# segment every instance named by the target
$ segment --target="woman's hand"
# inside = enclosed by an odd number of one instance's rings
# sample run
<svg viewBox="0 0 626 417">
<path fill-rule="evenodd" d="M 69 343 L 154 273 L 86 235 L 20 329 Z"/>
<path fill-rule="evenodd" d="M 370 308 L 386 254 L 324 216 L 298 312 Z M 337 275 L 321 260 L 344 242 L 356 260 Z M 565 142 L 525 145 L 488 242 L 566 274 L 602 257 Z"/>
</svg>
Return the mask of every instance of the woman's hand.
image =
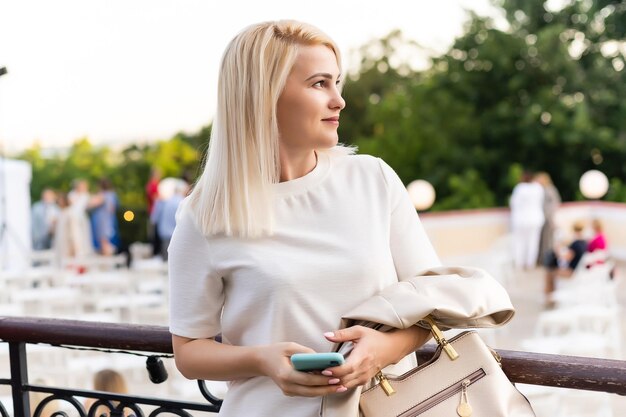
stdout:
<svg viewBox="0 0 626 417">
<path fill-rule="evenodd" d="M 353 342 L 354 347 L 345 364 L 328 370 L 332 372 L 332 376 L 338 378 L 343 386 L 349 389 L 366 383 L 385 367 L 398 362 L 405 356 L 417 349 L 429 339 L 430 333 L 426 330 L 416 326 L 405 329 L 399 329 L 388 332 L 383 332 L 361 326 L 353 326 L 348 328 L 330 332 L 323 335 L 331 342 Z"/>
<path fill-rule="evenodd" d="M 315 353 L 312 349 L 303 346 L 296 343 L 290 343 L 286 342 L 259 347 L 257 353 L 257 359 L 262 373 L 271 378 L 274 382 L 282 391 L 286 396 L 300 396 L 309 397 L 322 396 L 338 392 L 343 392 L 347 389 L 338 383 L 341 381 L 335 376 L 329 376 L 298 371 L 294 369 L 290 361 L 291 354 L 300 353 Z"/>
</svg>

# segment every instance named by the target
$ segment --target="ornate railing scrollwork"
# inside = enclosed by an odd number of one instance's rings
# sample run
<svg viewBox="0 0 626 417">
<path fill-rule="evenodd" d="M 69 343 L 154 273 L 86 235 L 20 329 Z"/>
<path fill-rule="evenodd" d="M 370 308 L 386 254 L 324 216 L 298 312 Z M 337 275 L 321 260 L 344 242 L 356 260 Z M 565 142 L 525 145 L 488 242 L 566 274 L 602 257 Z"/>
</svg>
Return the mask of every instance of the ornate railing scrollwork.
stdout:
<svg viewBox="0 0 626 417">
<path fill-rule="evenodd" d="M 96 391 L 63 389 L 38 385 L 27 385 L 23 387 L 25 391 L 49 394 L 39 402 L 34 411 L 33 417 L 41 417 L 46 407 L 54 405 L 54 408 L 72 408 L 72 415 L 76 414 L 80 417 L 100 417 L 104 414 L 108 417 L 152 417 L 176 415 L 182 417 L 192 417 L 191 413 L 186 410 L 204 411 L 208 413 L 217 413 L 220 405 L 193 403 L 146 397 L 140 397 Z M 68 417 L 67 410 L 53 410 L 50 417 Z M 95 400 L 87 406 L 88 408 L 75 397 L 88 398 Z M 0 417 L 10 417 L 0 402 Z M 148 405 L 156 408 L 148 413 L 139 406 Z M 206 393 L 215 400 L 222 402 L 213 395 L 205 388 Z M 58 403 L 64 403 L 70 407 L 60 407 Z M 1 385 L 4 380 L 0 380 Z"/>
<path fill-rule="evenodd" d="M 44 411 L 54 417 L 68 417 L 68 415 L 83 417 L 99 417 L 103 411 L 110 417 L 147 417 L 171 416 L 192 417 L 191 412 L 199 411 L 208 414 L 220 412 L 221 400 L 210 393 L 203 381 L 199 381 L 199 389 L 202 396 L 207 399 L 208 403 L 189 402 L 150 397 L 143 397 L 105 392 L 74 389 L 65 389 L 49 386 L 29 384 L 26 348 L 26 344 L 48 344 L 59 348 L 96 350 L 103 353 L 129 354 L 148 353 L 140 356 L 156 356 L 167 357 L 172 355 L 171 336 L 165 327 L 110 323 L 97 323 L 72 320 L 14 317 L 0 317 L 0 343 L 4 342 L 8 344 L 11 373 L 11 379 L 0 378 L 0 386 L 11 386 L 14 411 L 10 414 L 0 400 L 0 417 L 25 416 L 42 417 Z M 31 411 L 29 395 L 36 392 L 42 393 L 46 396 Z M 85 398 L 94 399 L 93 403 L 87 406 L 80 401 Z"/>
<path fill-rule="evenodd" d="M 8 413 L 1 402 L 0 403 L 0 417 L 9 417 L 9 415 Z"/>
<path fill-rule="evenodd" d="M 211 394 L 207 387 L 206 388 L 206 384 L 204 380 L 200 380 L 196 381 L 198 382 L 199 389 L 204 398 L 206 399 L 212 404 L 218 407 L 221 407 L 223 400 Z"/>
</svg>

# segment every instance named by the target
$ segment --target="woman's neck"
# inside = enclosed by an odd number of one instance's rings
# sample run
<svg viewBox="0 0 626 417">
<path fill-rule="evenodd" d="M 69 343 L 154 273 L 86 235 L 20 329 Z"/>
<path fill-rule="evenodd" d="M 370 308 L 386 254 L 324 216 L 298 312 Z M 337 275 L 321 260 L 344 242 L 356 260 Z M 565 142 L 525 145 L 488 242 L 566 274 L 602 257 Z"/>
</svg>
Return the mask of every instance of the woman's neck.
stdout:
<svg viewBox="0 0 626 417">
<path fill-rule="evenodd" d="M 307 174 L 313 170 L 317 163 L 317 154 L 312 150 L 291 152 L 281 149 L 280 151 L 280 164 L 281 168 L 280 177 L 280 182 L 290 181 L 301 177 Z"/>
</svg>

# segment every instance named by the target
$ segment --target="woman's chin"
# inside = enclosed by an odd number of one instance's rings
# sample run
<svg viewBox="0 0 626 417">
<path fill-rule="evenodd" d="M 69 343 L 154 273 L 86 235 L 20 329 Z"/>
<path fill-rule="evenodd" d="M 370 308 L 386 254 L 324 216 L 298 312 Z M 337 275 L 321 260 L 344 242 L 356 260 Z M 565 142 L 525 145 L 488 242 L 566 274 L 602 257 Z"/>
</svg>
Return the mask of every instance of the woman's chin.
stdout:
<svg viewBox="0 0 626 417">
<path fill-rule="evenodd" d="M 336 137 L 334 138 L 330 138 L 327 140 L 322 140 L 316 148 L 321 150 L 333 148 L 333 147 L 337 146 L 338 142 L 338 138 Z"/>
</svg>

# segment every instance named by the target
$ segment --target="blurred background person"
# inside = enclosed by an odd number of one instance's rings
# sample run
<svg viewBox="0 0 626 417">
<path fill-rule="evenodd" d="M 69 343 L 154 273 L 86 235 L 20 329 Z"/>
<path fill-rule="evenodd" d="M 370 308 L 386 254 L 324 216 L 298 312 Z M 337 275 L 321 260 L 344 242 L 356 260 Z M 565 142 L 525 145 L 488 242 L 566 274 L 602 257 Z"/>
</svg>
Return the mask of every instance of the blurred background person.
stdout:
<svg viewBox="0 0 626 417">
<path fill-rule="evenodd" d="M 40 200 L 33 204 L 31 211 L 32 227 L 31 231 L 33 248 L 35 250 L 46 250 L 52 247 L 55 228 L 58 217 L 60 213 L 60 209 L 56 201 L 56 194 L 51 188 L 45 188 L 42 193 Z"/>
<path fill-rule="evenodd" d="M 176 220 L 175 218 L 178 207 L 187 194 L 189 188 L 187 183 L 183 180 L 179 180 L 174 187 L 171 196 L 157 200 L 151 218 L 151 223 L 155 224 L 161 241 L 161 255 L 163 260 L 167 261 L 167 250 L 176 225 Z"/>
<path fill-rule="evenodd" d="M 100 254 L 107 256 L 115 254 L 120 245 L 120 241 L 117 218 L 116 215 L 119 204 L 117 196 L 110 180 L 106 178 L 101 178 L 98 184 L 99 190 L 92 200 L 92 207 L 91 216 L 93 235 L 93 242 L 96 249 Z"/>
<path fill-rule="evenodd" d="M 128 390 L 125 378 L 122 374 L 112 369 L 104 369 L 97 372 L 94 376 L 93 385 L 94 383 L 93 390 L 121 394 L 128 394 Z M 107 406 L 98 406 L 94 413 L 89 413 L 89 410 L 96 400 L 90 398 L 85 401 L 85 408 L 89 414 L 87 415 L 99 416 L 103 415 L 108 416 L 110 411 Z M 127 408 L 124 412 L 125 417 L 133 415 L 132 411 Z M 117 407 L 118 402 L 112 401 L 113 407 Z"/>
<path fill-rule="evenodd" d="M 67 261 L 72 259 L 77 260 L 80 264 L 80 259 L 88 256 L 94 253 L 88 220 L 85 213 L 82 213 L 70 204 L 69 198 L 66 194 L 60 193 L 56 199 L 60 208 L 60 213 L 57 220 L 55 230 L 55 237 L 53 247 L 58 265 L 63 266 Z"/>
<path fill-rule="evenodd" d="M 544 216 L 543 207 L 544 193 L 543 188 L 537 183 L 532 180 L 532 176 L 529 171 L 524 171 L 521 176 L 520 181 L 514 188 L 510 199 L 511 221 L 511 226 L 513 239 L 514 261 L 516 268 L 521 269 L 529 269 L 534 268 L 537 264 L 539 249 L 539 245 L 542 227 L 544 223 Z"/>
<path fill-rule="evenodd" d="M 72 247 L 71 256 L 78 257 L 82 257 L 94 254 L 94 248 L 92 242 L 92 233 L 88 215 L 88 211 L 91 207 L 92 197 L 89 190 L 89 184 L 87 180 L 83 179 L 75 179 L 72 184 L 72 189 L 67 195 L 67 199 L 69 230 L 70 247 Z"/>
<path fill-rule="evenodd" d="M 553 251 L 551 253 L 546 260 L 545 264 L 546 270 L 544 294 L 546 298 L 546 307 L 554 307 L 554 301 L 551 296 L 555 289 L 556 281 L 556 277 L 571 277 L 588 248 L 588 241 L 582 236 L 585 226 L 582 221 L 577 221 L 572 225 L 573 235 L 573 239 L 567 246 L 561 245 Z"/>
<path fill-rule="evenodd" d="M 86 216 L 87 211 L 89 207 L 91 196 L 89 189 L 89 184 L 87 180 L 83 179 L 75 179 L 72 183 L 72 187 L 71 191 L 67 194 L 68 202 L 77 213 L 83 214 Z"/>
<path fill-rule="evenodd" d="M 157 229 L 158 225 L 150 221 L 156 203 L 159 197 L 159 183 L 162 177 L 162 173 L 159 168 L 154 167 L 151 171 L 149 179 L 145 187 L 145 192 L 147 204 L 148 220 L 148 237 L 152 246 L 153 250 L 152 254 L 155 256 L 161 253 L 161 241 Z"/>
<path fill-rule="evenodd" d="M 534 177 L 534 181 L 542 186 L 544 194 L 543 203 L 544 223 L 541 230 L 538 263 L 543 265 L 545 260 L 555 248 L 555 236 L 556 230 L 555 215 L 561 204 L 561 196 L 551 179 L 550 175 L 546 172 L 538 172 Z"/>
<path fill-rule="evenodd" d="M 599 251 L 599 250 L 606 251 L 607 249 L 607 243 L 605 235 L 604 235 L 602 222 L 598 219 L 592 219 L 592 227 L 594 235 L 592 237 L 589 242 L 587 250 L 590 252 Z"/>
<path fill-rule="evenodd" d="M 594 265 L 603 264 L 609 261 L 608 243 L 604 233 L 602 222 L 598 219 L 594 218 L 591 223 L 594 234 L 589 241 L 587 248 L 588 252 L 596 253 L 597 256 L 593 257 L 593 263 L 587 267 L 593 267 Z M 614 265 L 609 272 L 609 277 L 614 280 L 615 277 L 616 269 Z"/>
</svg>

